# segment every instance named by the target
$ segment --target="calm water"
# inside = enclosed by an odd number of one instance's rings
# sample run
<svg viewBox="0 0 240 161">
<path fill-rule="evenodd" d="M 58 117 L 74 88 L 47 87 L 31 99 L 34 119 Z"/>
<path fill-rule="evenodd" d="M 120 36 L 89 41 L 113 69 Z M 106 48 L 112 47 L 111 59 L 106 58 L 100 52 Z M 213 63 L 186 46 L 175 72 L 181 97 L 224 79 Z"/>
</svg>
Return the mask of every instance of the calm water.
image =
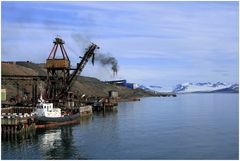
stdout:
<svg viewBox="0 0 240 161">
<path fill-rule="evenodd" d="M 102 114 L 95 115 L 90 119 L 82 121 L 80 125 L 64 126 L 53 129 L 37 131 L 36 135 L 27 139 L 9 140 L 2 140 L 2 159 L 238 159 L 238 94 L 190 94 L 188 95 L 180 95 L 176 98 L 170 97 L 145 98 L 138 102 L 121 103 L 118 108 L 118 113 L 109 113 L 103 116 Z"/>
</svg>

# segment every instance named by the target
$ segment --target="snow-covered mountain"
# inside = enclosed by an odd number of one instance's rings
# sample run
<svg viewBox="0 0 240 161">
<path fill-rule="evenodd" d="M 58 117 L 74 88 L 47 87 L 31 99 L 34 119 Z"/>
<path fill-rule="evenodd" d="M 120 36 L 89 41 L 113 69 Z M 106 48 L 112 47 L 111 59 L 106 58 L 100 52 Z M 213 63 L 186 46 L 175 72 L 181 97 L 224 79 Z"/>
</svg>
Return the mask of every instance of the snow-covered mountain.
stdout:
<svg viewBox="0 0 240 161">
<path fill-rule="evenodd" d="M 172 92 L 172 89 L 167 87 L 155 86 L 149 86 L 148 88 L 152 90 L 152 91 L 161 92 Z"/>
<path fill-rule="evenodd" d="M 138 88 L 144 89 L 146 91 L 150 91 L 155 93 L 162 92 L 172 92 L 172 89 L 160 86 L 155 85 L 143 86 L 145 85 L 140 85 Z"/>
<path fill-rule="evenodd" d="M 151 89 L 143 85 L 140 85 L 137 87 L 146 91 L 151 91 Z"/>
<path fill-rule="evenodd" d="M 239 84 L 231 84 L 219 82 L 215 83 L 205 82 L 203 83 L 185 83 L 176 85 L 174 88 L 170 88 L 164 87 L 157 85 L 151 85 L 147 86 L 143 85 L 139 85 L 138 88 L 145 89 L 143 90 L 153 92 L 156 93 L 161 92 L 165 92 L 184 93 L 238 93 L 239 91 Z"/>
<path fill-rule="evenodd" d="M 173 92 L 178 93 L 212 93 L 216 92 L 227 93 L 237 93 L 239 90 L 239 84 L 229 84 L 220 82 L 214 83 L 207 82 L 205 83 L 188 83 L 180 84 L 176 85 L 176 86 L 173 90 Z"/>
</svg>

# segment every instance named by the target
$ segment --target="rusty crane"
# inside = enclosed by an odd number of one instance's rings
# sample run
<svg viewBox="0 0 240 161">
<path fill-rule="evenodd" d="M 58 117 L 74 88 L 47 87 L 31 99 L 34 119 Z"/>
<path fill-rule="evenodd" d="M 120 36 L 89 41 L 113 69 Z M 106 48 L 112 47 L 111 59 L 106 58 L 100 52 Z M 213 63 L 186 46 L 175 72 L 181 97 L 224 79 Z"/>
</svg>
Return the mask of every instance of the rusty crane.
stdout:
<svg viewBox="0 0 240 161">
<path fill-rule="evenodd" d="M 83 57 L 80 57 L 81 59 L 80 63 L 77 63 L 77 67 L 74 69 L 71 68 L 71 63 L 69 59 L 68 55 L 64 47 L 64 43 L 66 43 L 60 38 L 55 38 L 53 47 L 46 62 L 47 75 L 47 79 L 46 98 L 47 100 L 54 103 L 55 105 L 59 105 L 59 103 L 64 102 L 66 102 L 71 92 L 69 92 L 72 86 L 74 81 L 78 75 L 80 75 L 88 60 L 92 58 L 92 62 L 94 65 L 94 60 L 95 50 L 99 48 L 98 46 L 92 43 L 86 50 L 86 51 Z M 60 47 L 62 58 L 57 58 L 56 55 L 57 51 L 59 47 Z"/>
</svg>

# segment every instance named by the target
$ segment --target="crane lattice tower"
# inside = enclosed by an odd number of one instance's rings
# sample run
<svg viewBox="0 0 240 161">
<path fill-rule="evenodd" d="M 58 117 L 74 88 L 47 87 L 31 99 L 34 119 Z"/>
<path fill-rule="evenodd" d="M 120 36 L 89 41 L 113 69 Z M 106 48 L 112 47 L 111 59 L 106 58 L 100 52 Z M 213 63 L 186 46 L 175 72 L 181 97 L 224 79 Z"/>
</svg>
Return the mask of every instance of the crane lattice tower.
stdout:
<svg viewBox="0 0 240 161">
<path fill-rule="evenodd" d="M 66 51 L 64 47 L 64 43 L 65 43 L 62 39 L 58 38 L 54 38 L 56 39 L 53 42 L 53 47 L 46 62 L 47 76 L 47 81 L 46 96 L 48 101 L 53 102 L 57 102 L 59 101 L 59 97 L 58 95 L 67 85 L 67 81 L 70 75 L 70 61 Z M 61 53 L 60 58 L 56 56 L 58 48 L 60 48 Z"/>
</svg>

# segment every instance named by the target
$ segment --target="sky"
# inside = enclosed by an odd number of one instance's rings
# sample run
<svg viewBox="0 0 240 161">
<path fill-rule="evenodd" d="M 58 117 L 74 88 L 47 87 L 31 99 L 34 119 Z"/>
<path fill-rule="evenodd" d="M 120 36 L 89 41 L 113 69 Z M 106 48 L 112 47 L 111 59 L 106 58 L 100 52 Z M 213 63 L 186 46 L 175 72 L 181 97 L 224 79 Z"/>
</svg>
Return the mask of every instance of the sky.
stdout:
<svg viewBox="0 0 240 161">
<path fill-rule="evenodd" d="M 98 52 L 107 54 L 117 58 L 119 66 L 119 72 L 115 78 L 113 74 L 108 66 L 102 67 L 98 65 L 92 66 L 89 62 L 81 75 L 94 77 L 104 80 L 126 79 L 127 81 L 146 85 L 157 85 L 167 87 L 172 87 L 179 83 L 192 82 L 219 82 L 234 83 L 238 82 L 239 74 L 239 41 L 238 2 L 168 2 L 164 1 L 154 2 L 5 2 L 1 2 L 2 8 L 2 36 L 1 57 L 2 61 L 31 61 L 37 63 L 45 63 L 53 45 L 53 41 L 55 37 L 60 36 L 65 42 L 65 47 L 69 56 L 73 67 L 80 61 L 79 56 L 84 54 L 84 49 L 88 46 L 90 42 L 97 44 L 100 48 Z"/>
</svg>

